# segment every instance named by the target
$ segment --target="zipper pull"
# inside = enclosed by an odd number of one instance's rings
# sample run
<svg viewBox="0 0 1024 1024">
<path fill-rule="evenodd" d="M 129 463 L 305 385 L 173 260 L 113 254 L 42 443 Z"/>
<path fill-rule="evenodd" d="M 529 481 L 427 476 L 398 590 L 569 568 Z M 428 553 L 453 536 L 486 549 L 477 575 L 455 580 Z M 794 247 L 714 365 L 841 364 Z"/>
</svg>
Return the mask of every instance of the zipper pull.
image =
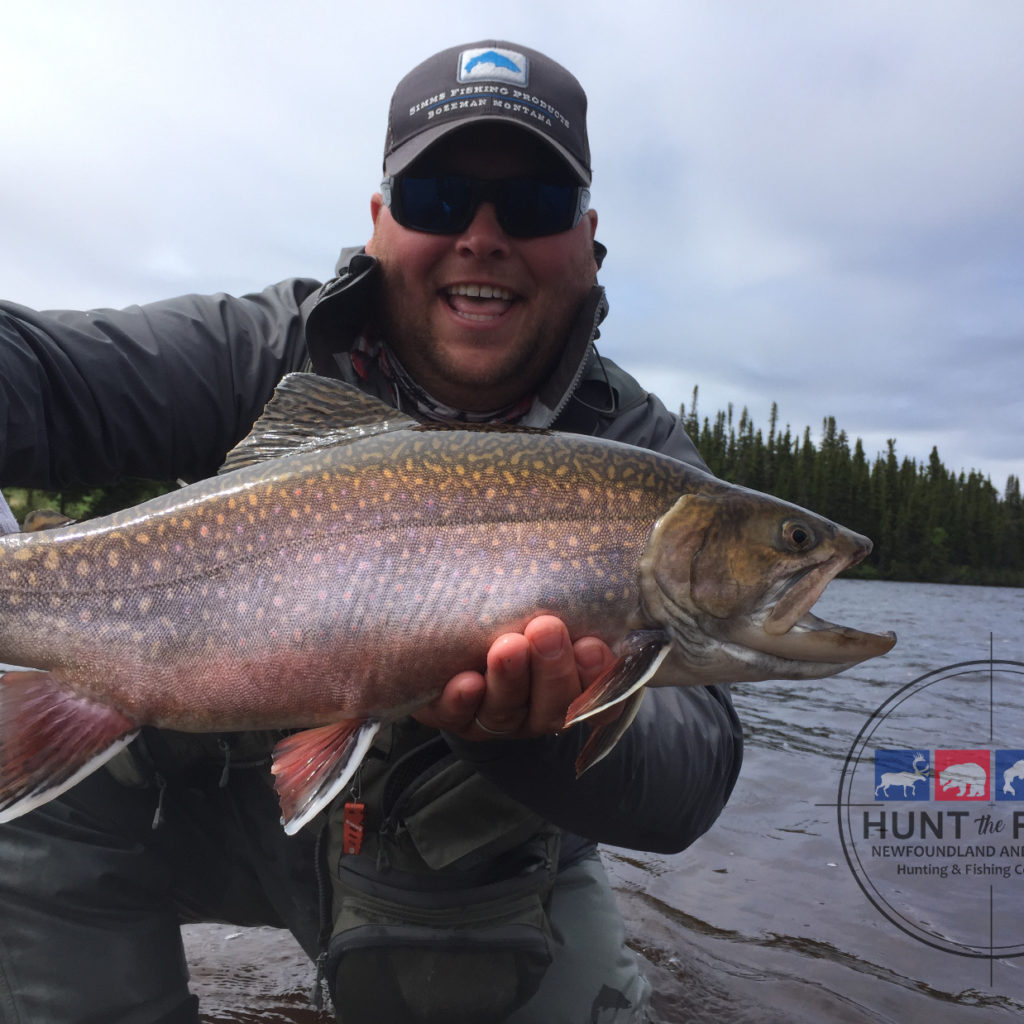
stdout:
<svg viewBox="0 0 1024 1024">
<path fill-rule="evenodd" d="M 318 1010 L 322 1010 L 325 1004 L 324 995 L 324 983 L 326 971 L 326 966 L 327 952 L 323 951 L 317 957 L 315 962 L 316 966 L 316 976 L 313 989 L 311 993 L 311 1000 L 314 1006 Z"/>
<path fill-rule="evenodd" d="M 164 819 L 163 810 L 163 806 L 167 782 L 159 772 L 155 772 L 154 778 L 159 790 L 158 796 L 158 800 L 151 826 L 152 830 L 157 830 L 162 824 Z"/>
<path fill-rule="evenodd" d="M 364 828 L 365 804 L 359 801 L 345 802 L 343 817 L 343 849 L 346 854 L 357 855 L 361 850 L 363 842 Z"/>
<path fill-rule="evenodd" d="M 219 783 L 219 788 L 227 788 L 230 770 L 231 750 L 230 745 L 222 735 L 217 742 L 224 756 L 224 764 Z"/>
</svg>

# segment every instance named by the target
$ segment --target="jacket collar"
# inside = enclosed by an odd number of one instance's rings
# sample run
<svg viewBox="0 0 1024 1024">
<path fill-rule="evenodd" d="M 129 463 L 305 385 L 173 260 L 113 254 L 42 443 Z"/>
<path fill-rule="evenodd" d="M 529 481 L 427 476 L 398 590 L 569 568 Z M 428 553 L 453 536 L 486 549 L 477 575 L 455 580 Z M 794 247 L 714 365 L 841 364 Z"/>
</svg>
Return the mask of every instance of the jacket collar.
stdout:
<svg viewBox="0 0 1024 1024">
<path fill-rule="evenodd" d="M 366 324 L 378 269 L 377 261 L 360 247 L 342 250 L 336 268 L 336 276 L 307 298 L 302 306 L 308 350 L 314 371 L 326 376 L 352 380 L 353 373 L 349 356 L 353 346 Z M 593 344 L 599 334 L 598 328 L 609 310 L 603 287 L 595 285 L 581 306 L 554 371 L 543 384 L 521 425 L 540 428 L 550 427 L 576 390 L 594 355 Z M 599 266 L 607 250 L 597 242 L 595 247 Z"/>
</svg>

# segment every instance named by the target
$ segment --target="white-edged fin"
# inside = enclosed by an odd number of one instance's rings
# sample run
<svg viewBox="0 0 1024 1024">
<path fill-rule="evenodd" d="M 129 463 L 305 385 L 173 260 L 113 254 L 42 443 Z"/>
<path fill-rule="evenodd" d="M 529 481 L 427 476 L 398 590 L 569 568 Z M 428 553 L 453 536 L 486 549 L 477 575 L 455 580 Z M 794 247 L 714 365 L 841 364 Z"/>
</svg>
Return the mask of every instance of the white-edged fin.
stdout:
<svg viewBox="0 0 1024 1024">
<path fill-rule="evenodd" d="M 10 533 L 15 533 L 19 531 L 19 526 L 1 491 L 0 494 L 0 536 Z"/>
<path fill-rule="evenodd" d="M 659 630 L 643 630 L 629 634 L 625 642 L 626 652 L 600 677 L 569 706 L 565 722 L 566 728 L 595 715 L 625 700 L 642 687 L 652 678 L 671 649 L 671 644 L 664 632 Z"/>
<path fill-rule="evenodd" d="M 43 786 L 3 806 L 0 810 L 0 825 L 13 820 L 47 803 L 72 788 L 118 754 L 136 738 L 139 730 L 135 730 L 117 740 L 104 750 L 79 766 L 76 770 L 62 781 L 54 785 Z"/>
<path fill-rule="evenodd" d="M 137 736 L 138 724 L 114 709 L 67 692 L 59 679 L 44 671 L 9 671 L 0 678 L 0 823 L 12 820 L 38 807 L 71 788 L 117 754 Z"/>
<path fill-rule="evenodd" d="M 642 686 L 633 692 L 622 705 L 619 715 L 609 722 L 595 725 L 575 762 L 576 777 L 579 778 L 582 774 L 601 760 L 609 753 L 622 737 L 636 716 L 646 691 Z"/>
<path fill-rule="evenodd" d="M 353 776 L 381 726 L 379 718 L 348 720 L 295 733 L 278 742 L 274 749 L 272 770 L 282 812 L 282 825 L 288 835 L 296 833 L 330 803 L 344 788 Z"/>
</svg>

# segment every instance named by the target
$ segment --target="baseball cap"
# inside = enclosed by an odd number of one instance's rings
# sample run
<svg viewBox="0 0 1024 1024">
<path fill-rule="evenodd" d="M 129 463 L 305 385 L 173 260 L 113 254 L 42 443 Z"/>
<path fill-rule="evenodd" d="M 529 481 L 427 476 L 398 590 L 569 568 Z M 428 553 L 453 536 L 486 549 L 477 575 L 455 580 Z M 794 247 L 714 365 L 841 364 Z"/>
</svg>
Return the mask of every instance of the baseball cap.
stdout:
<svg viewBox="0 0 1024 1024">
<path fill-rule="evenodd" d="M 524 128 L 548 144 L 569 167 L 581 185 L 591 184 L 590 152 L 586 127 L 587 98 L 578 80 L 562 66 L 540 52 L 521 45 L 497 40 L 487 40 L 443 50 L 419 64 L 398 83 L 391 100 L 384 154 L 384 174 L 397 175 L 447 134 L 470 124 L 504 122 Z"/>
</svg>

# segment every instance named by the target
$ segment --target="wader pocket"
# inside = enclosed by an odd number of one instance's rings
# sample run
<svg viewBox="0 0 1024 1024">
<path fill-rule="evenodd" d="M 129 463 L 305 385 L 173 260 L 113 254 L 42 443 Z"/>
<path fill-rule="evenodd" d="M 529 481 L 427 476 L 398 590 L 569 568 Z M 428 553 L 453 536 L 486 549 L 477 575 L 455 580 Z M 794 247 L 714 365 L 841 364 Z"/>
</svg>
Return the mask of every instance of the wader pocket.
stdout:
<svg viewBox="0 0 1024 1024">
<path fill-rule="evenodd" d="M 421 1024 L 497 1024 L 534 995 L 551 960 L 549 925 L 542 900 L 551 886 L 546 872 L 536 871 L 537 878 L 522 877 L 471 889 L 428 893 L 401 890 L 345 872 L 350 878 L 335 880 L 335 898 L 341 902 L 328 952 L 327 977 L 340 1021 L 346 1024 L 380 1024 L 385 1021 Z"/>
</svg>

